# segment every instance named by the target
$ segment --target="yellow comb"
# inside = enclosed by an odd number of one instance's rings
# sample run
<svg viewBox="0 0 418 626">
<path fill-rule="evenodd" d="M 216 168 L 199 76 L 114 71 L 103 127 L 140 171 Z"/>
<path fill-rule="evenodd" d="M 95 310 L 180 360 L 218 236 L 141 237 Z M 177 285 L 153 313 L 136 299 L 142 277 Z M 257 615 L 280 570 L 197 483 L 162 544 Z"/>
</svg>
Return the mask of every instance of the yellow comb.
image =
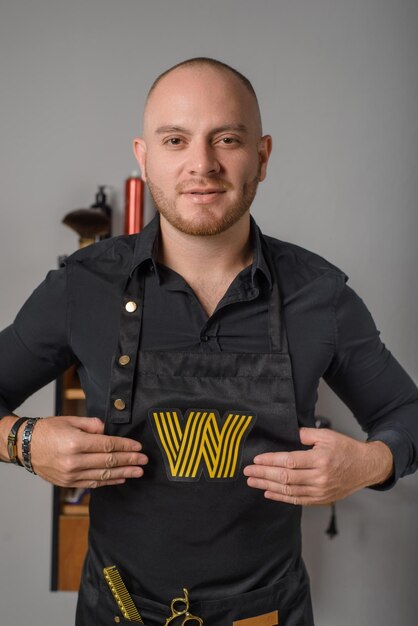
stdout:
<svg viewBox="0 0 418 626">
<path fill-rule="evenodd" d="M 103 569 L 103 573 L 106 581 L 113 595 L 124 618 L 130 621 L 144 623 L 124 583 L 116 566 L 111 566 Z"/>
</svg>

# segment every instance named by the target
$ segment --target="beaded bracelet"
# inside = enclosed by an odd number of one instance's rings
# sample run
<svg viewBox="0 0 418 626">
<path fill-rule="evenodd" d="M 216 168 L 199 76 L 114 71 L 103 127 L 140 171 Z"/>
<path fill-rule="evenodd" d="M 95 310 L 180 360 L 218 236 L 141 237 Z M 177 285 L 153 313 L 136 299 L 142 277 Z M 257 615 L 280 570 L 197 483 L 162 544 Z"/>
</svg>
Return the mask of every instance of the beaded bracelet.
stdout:
<svg viewBox="0 0 418 626">
<path fill-rule="evenodd" d="M 23 432 L 22 441 L 22 455 L 23 465 L 27 471 L 31 473 L 36 474 L 32 466 L 31 461 L 31 442 L 32 438 L 33 430 L 37 422 L 41 418 L 29 418 L 26 424 Z"/>
</svg>

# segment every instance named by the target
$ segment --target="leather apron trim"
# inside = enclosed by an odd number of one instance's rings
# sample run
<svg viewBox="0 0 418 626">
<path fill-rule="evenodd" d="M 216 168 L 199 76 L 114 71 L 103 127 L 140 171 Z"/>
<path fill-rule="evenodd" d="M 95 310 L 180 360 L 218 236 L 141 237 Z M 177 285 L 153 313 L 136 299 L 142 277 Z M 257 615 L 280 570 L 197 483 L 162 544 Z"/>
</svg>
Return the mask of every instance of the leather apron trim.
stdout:
<svg viewBox="0 0 418 626">
<path fill-rule="evenodd" d="M 249 618 L 239 620 L 233 622 L 233 626 L 277 626 L 279 623 L 278 611 L 274 611 L 269 613 Z"/>
</svg>

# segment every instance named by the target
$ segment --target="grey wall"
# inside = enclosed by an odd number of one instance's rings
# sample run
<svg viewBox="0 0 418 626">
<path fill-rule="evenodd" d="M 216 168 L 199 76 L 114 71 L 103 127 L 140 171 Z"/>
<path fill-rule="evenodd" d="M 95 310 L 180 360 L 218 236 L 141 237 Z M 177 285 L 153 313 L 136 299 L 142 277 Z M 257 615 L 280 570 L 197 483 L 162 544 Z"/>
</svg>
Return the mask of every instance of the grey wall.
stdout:
<svg viewBox="0 0 418 626">
<path fill-rule="evenodd" d="M 253 211 L 264 231 L 317 251 L 347 272 L 351 284 L 366 301 L 386 342 L 413 377 L 418 381 L 418 297 L 416 280 L 418 217 L 418 71 L 418 3 L 414 0 L 153 0 L 148 2 L 137 0 L 0 0 L 0 181 L 1 219 L 0 242 L 1 327 L 9 323 L 25 298 L 56 262 L 57 256 L 76 249 L 76 236 L 59 222 L 67 211 L 91 203 L 97 183 L 113 185 L 112 200 L 116 208 L 115 233 L 120 232 L 123 182 L 134 166 L 130 143 L 140 126 L 140 114 L 146 90 L 157 73 L 183 58 L 199 55 L 215 56 L 237 67 L 252 79 L 263 108 L 265 130 L 272 134 L 275 142 L 269 177 L 261 187 Z M 328 508 L 308 509 L 304 515 L 305 554 L 311 575 L 318 626 L 379 626 L 383 624 L 415 625 L 418 611 L 417 477 L 409 477 L 388 494 L 364 491 L 338 504 L 340 536 L 332 542 L 323 534 L 328 522 Z M 76 594 L 48 592 L 52 487 L 14 467 L 0 466 L 0 626 L 72 625 Z M 336 428 L 348 434 L 362 436 L 348 411 L 326 388 L 321 389 L 318 412 L 331 416 Z M 24 404 L 22 411 L 32 415 L 53 413 L 53 389 L 49 386 Z"/>
</svg>

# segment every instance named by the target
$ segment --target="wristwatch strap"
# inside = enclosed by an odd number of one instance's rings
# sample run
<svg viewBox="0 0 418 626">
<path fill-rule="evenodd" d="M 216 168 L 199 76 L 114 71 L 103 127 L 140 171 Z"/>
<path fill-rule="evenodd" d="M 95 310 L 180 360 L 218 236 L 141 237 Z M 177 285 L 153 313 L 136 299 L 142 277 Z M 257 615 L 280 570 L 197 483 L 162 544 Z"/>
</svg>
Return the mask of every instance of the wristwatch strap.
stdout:
<svg viewBox="0 0 418 626">
<path fill-rule="evenodd" d="M 31 442 L 32 438 L 33 430 L 39 418 L 29 418 L 26 424 L 23 432 L 22 441 L 22 452 L 23 466 L 31 473 L 35 474 L 31 461 Z"/>
<path fill-rule="evenodd" d="M 23 466 L 19 459 L 17 455 L 17 435 L 21 425 L 29 418 L 25 417 L 21 417 L 16 420 L 12 426 L 8 436 L 7 443 L 7 447 L 9 458 L 11 463 L 17 464 Z"/>
</svg>

